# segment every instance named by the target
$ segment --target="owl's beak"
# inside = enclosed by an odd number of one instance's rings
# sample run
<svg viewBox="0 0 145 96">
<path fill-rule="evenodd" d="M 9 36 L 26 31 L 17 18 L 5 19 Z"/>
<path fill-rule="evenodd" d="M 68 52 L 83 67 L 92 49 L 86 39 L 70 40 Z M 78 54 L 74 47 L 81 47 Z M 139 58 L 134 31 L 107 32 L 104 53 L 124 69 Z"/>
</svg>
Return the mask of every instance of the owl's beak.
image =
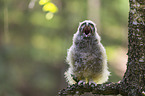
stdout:
<svg viewBox="0 0 145 96">
<path fill-rule="evenodd" d="M 85 35 L 85 37 L 86 37 L 90 36 L 92 31 L 90 27 L 91 26 L 85 26 L 83 31 Z"/>
</svg>

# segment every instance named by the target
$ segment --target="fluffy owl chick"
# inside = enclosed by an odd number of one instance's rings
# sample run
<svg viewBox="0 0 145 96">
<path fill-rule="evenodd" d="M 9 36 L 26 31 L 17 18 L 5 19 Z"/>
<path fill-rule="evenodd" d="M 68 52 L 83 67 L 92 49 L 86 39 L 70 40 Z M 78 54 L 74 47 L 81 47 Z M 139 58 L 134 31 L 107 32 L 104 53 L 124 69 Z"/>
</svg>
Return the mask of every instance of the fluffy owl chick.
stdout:
<svg viewBox="0 0 145 96">
<path fill-rule="evenodd" d="M 86 21 L 81 22 L 76 33 L 74 34 L 73 39 L 73 43 L 69 50 L 68 51 L 66 60 L 69 65 L 69 69 L 65 72 L 65 76 L 67 80 L 70 85 L 77 83 L 74 81 L 72 76 L 75 76 L 78 80 L 83 81 L 87 83 L 90 82 L 94 82 L 98 84 L 100 84 L 106 82 L 108 79 L 109 74 L 110 76 L 110 72 L 108 71 L 107 62 L 106 52 L 103 46 L 100 42 L 100 37 L 97 32 L 97 30 L 94 23 L 93 22 L 89 20 L 84 20 Z"/>
</svg>

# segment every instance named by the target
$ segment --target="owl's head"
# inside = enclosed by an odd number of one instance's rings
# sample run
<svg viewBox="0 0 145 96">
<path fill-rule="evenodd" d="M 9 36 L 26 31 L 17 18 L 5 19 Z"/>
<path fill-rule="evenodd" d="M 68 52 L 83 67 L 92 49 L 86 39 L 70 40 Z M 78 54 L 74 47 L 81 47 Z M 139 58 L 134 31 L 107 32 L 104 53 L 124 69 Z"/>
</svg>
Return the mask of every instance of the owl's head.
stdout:
<svg viewBox="0 0 145 96">
<path fill-rule="evenodd" d="M 79 33 L 85 38 L 88 38 L 94 35 L 96 31 L 97 30 L 95 26 L 96 26 L 94 22 L 93 24 L 93 22 L 89 20 L 84 20 L 86 21 L 81 22 L 78 29 Z"/>
</svg>

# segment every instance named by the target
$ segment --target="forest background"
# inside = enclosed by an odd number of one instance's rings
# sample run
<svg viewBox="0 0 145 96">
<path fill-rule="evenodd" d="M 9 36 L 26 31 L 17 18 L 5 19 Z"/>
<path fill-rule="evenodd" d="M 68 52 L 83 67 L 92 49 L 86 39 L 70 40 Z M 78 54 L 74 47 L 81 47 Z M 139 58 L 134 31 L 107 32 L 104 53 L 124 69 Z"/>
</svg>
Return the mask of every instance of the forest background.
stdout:
<svg viewBox="0 0 145 96">
<path fill-rule="evenodd" d="M 35 6 L 31 9 L 29 5 L 32 0 L 22 0 L 24 1 L 16 0 L 1 0 L 0 3 L 0 66 L 0 96 L 55 96 L 61 88 L 66 88 L 67 84 L 63 75 L 67 68 L 68 67 L 65 61 L 67 50 L 72 44 L 72 38 L 73 34 L 77 31 L 78 24 L 82 21 L 88 19 L 92 20 L 97 24 L 98 32 L 102 38 L 102 42 L 106 49 L 108 58 L 109 70 L 111 74 L 109 81 L 114 82 L 118 82 L 122 77 L 126 69 L 127 57 L 127 41 L 128 17 L 129 5 L 128 0 L 51 0 L 58 8 L 58 12 L 54 14 L 53 18 L 49 20 L 45 18 L 46 12 L 42 12 L 42 6 L 39 5 L 38 0 L 35 2 Z"/>
</svg>

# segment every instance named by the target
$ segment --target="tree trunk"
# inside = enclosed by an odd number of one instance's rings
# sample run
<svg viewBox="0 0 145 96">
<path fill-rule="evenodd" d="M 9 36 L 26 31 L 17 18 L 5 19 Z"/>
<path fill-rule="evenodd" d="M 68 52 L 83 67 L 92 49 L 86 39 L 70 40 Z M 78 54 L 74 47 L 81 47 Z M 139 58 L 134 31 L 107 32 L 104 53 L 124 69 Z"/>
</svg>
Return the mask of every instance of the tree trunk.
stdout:
<svg viewBox="0 0 145 96">
<path fill-rule="evenodd" d="M 88 8 L 87 13 L 88 11 L 87 15 L 88 19 L 89 19 L 96 23 L 97 27 L 97 32 L 100 32 L 100 14 L 99 16 L 100 12 L 99 9 L 100 11 L 100 0 L 87 0 L 88 4 L 88 6 L 87 10 Z M 93 9 L 93 10 L 92 11 L 92 9 Z M 96 15 L 96 13 L 97 13 L 97 14 Z"/>
<path fill-rule="evenodd" d="M 130 0 L 130 7 L 129 18 L 129 22 L 128 29 L 129 27 L 128 38 L 128 43 L 129 41 L 128 50 L 128 58 L 127 69 L 123 79 L 121 82 L 122 92 L 126 91 L 125 92 L 125 93 L 131 96 L 131 95 L 136 96 L 141 95 L 144 90 L 145 92 L 145 56 L 144 58 L 145 50 L 145 16 L 145 0 Z M 124 94 L 123 92 L 122 94 Z"/>
</svg>

